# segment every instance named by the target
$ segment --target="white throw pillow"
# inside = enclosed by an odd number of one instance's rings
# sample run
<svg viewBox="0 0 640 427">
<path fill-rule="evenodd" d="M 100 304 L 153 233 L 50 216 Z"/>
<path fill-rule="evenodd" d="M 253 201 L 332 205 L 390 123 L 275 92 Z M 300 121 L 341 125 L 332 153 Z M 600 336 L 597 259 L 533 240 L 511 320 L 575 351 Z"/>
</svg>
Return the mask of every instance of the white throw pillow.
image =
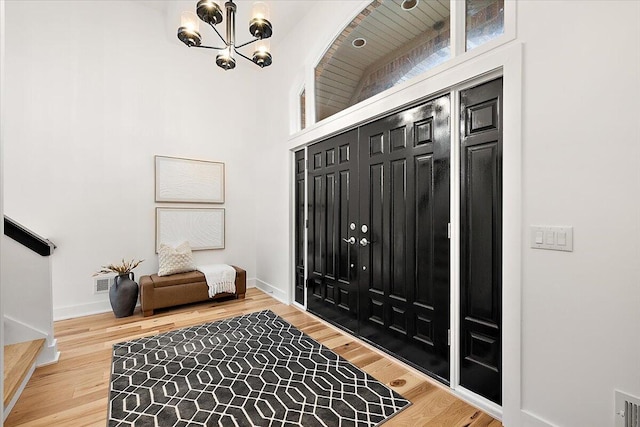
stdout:
<svg viewBox="0 0 640 427">
<path fill-rule="evenodd" d="M 192 251 L 188 242 L 184 242 L 175 248 L 165 244 L 160 244 L 158 256 L 159 260 L 159 269 L 158 276 L 167 276 L 173 274 L 194 271 L 196 268 L 193 261 Z"/>
</svg>

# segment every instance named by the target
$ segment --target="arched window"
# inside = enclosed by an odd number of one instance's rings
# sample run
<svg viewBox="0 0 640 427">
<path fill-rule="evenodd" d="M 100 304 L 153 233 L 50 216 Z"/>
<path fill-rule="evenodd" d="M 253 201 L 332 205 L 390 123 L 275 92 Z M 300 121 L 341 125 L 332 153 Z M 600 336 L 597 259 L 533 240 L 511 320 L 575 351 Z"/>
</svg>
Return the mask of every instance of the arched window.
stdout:
<svg viewBox="0 0 640 427">
<path fill-rule="evenodd" d="M 359 13 L 334 41 L 315 69 L 315 93 L 316 121 L 319 121 L 422 73 L 451 58 L 451 13 L 450 0 L 375 0 Z M 466 12 L 466 49 L 469 50 L 501 34 L 504 27 L 504 0 L 465 0 Z"/>
</svg>

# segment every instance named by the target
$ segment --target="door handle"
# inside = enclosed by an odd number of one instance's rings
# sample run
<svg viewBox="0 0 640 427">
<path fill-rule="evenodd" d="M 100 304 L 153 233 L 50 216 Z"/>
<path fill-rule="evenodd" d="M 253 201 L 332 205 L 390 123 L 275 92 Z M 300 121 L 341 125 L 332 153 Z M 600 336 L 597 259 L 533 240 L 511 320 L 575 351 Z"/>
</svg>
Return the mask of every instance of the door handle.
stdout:
<svg viewBox="0 0 640 427">
<path fill-rule="evenodd" d="M 343 238 L 342 240 L 345 242 L 350 244 L 353 245 L 356 243 L 356 238 L 353 236 L 352 236 L 347 239 Z"/>
<path fill-rule="evenodd" d="M 373 242 L 368 241 L 366 238 L 367 237 L 363 237 L 360 241 L 360 245 L 364 247 L 365 247 Z"/>
</svg>

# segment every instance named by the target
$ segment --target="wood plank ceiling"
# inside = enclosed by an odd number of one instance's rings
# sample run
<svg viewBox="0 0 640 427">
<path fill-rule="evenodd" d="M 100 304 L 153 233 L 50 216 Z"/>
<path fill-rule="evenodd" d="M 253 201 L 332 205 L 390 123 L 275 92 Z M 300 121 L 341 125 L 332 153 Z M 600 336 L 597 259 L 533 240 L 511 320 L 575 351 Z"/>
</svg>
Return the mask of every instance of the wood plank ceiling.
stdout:
<svg viewBox="0 0 640 427">
<path fill-rule="evenodd" d="M 433 31 L 434 27 L 441 28 L 445 23 L 448 29 L 450 12 L 449 0 L 421 0 L 414 9 L 406 11 L 401 8 L 402 0 L 375 0 L 350 23 L 336 39 L 316 68 L 315 73 L 316 78 L 315 85 L 317 119 L 321 120 L 356 103 L 364 79 L 377 69 L 406 52 L 406 47 L 416 45 L 418 40 L 423 39 L 425 34 Z M 366 44 L 358 49 L 352 45 L 353 41 L 359 38 L 366 39 Z"/>
</svg>

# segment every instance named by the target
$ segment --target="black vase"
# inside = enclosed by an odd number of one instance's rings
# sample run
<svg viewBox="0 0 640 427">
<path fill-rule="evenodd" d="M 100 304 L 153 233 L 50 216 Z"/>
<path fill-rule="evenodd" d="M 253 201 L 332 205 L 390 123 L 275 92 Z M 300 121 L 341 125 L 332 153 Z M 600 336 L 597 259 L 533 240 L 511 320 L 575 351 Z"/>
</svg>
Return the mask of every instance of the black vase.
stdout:
<svg viewBox="0 0 640 427">
<path fill-rule="evenodd" d="M 131 273 L 119 275 L 114 278 L 114 283 L 109 291 L 109 295 L 111 306 L 116 318 L 131 316 L 133 314 L 138 298 L 138 285 L 134 280 L 134 273 L 130 272 Z"/>
</svg>

